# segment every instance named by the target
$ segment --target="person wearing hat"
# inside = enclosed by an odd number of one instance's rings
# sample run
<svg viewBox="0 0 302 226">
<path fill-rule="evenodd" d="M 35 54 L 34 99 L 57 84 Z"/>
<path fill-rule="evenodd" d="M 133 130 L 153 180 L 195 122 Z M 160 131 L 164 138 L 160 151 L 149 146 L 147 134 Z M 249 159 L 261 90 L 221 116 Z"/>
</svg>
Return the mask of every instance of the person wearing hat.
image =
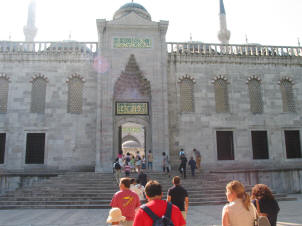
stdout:
<svg viewBox="0 0 302 226">
<path fill-rule="evenodd" d="M 121 222 L 125 221 L 126 217 L 121 215 L 123 214 L 122 213 L 120 209 L 118 208 L 113 208 L 109 211 L 109 215 L 107 219 L 107 223 L 112 224 L 110 225 L 122 226 Z"/>
</svg>

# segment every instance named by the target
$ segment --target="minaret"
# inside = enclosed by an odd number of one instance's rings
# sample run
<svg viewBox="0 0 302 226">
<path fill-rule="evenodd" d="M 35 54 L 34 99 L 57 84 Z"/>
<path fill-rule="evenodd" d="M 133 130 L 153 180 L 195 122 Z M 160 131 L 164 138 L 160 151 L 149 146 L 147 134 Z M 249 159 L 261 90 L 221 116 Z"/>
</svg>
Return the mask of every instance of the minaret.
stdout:
<svg viewBox="0 0 302 226">
<path fill-rule="evenodd" d="M 218 38 L 221 42 L 223 44 L 228 44 L 230 39 L 230 32 L 231 31 L 227 30 L 226 15 L 223 0 L 220 0 L 220 15 L 219 13 L 220 21 L 220 30 L 218 34 Z"/>
<path fill-rule="evenodd" d="M 36 5 L 35 0 L 33 0 L 29 5 L 28 9 L 28 13 L 27 24 L 23 29 L 25 37 L 25 41 L 28 42 L 33 42 L 37 32 L 37 28 L 35 26 L 35 11 Z"/>
</svg>

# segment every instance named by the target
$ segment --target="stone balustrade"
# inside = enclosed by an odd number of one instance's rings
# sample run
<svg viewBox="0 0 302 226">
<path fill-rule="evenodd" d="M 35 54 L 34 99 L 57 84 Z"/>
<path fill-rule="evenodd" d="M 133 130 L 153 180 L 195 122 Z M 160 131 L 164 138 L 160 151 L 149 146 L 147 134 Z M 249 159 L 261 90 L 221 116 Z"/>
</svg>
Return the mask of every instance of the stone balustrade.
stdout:
<svg viewBox="0 0 302 226">
<path fill-rule="evenodd" d="M 47 54 L 54 53 L 64 53 L 69 54 L 67 53 L 84 54 L 93 54 L 97 53 L 98 47 L 98 43 L 96 42 L 76 42 L 72 41 L 52 42 L 25 42 L 5 41 L 0 41 L 0 53 L 43 53 Z"/>
<path fill-rule="evenodd" d="M 302 47 L 284 46 L 274 46 L 250 45 L 228 44 L 229 45 L 221 44 L 217 44 L 194 42 L 181 43 L 177 42 L 167 42 L 167 50 L 169 54 L 176 54 L 180 55 L 184 54 L 187 55 L 191 54 L 196 55 L 221 56 L 227 55 L 234 56 L 260 56 L 281 57 L 302 57 Z"/>
</svg>

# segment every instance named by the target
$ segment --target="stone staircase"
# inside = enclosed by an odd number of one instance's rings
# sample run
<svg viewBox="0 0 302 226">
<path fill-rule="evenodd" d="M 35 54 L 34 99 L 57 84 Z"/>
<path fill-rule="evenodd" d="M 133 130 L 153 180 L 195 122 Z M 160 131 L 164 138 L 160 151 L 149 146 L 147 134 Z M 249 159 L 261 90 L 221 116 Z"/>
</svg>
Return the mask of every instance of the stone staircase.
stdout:
<svg viewBox="0 0 302 226">
<path fill-rule="evenodd" d="M 41 209 L 44 208 L 52 209 L 67 208 L 110 208 L 109 204 L 114 193 L 119 189 L 112 174 L 108 173 L 76 172 L 78 173 L 66 173 L 35 184 L 29 187 L 22 188 L 4 195 L 0 197 L 0 209 L 7 209 L 28 208 L 32 209 L 37 208 Z M 190 206 L 211 205 L 223 204 L 226 203 L 225 190 L 225 186 L 227 182 L 213 174 L 208 173 L 206 174 L 198 174 L 193 178 L 189 176 L 181 181 L 182 185 L 188 190 Z M 166 192 L 171 185 L 172 175 L 171 178 L 161 173 L 156 173 L 147 173 L 149 179 L 154 179 L 158 181 L 162 184 L 164 193 L 164 198 L 166 198 Z M 278 200 L 291 200 L 283 194 L 274 194 Z M 136 177 L 136 174 L 132 174 L 131 177 Z M 249 185 L 246 189 L 252 189 Z"/>
</svg>

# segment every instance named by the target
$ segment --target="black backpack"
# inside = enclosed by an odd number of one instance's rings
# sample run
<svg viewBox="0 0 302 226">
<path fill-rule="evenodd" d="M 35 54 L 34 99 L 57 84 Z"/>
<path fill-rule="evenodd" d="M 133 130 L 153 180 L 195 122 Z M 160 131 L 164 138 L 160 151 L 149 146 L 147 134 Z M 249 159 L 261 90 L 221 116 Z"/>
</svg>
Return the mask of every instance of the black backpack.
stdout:
<svg viewBox="0 0 302 226">
<path fill-rule="evenodd" d="M 117 162 L 116 162 L 114 166 L 114 167 L 116 170 L 120 170 L 121 168 L 120 164 Z"/>
<path fill-rule="evenodd" d="M 153 221 L 153 222 L 152 226 L 174 226 L 174 224 L 171 219 L 172 205 L 169 201 L 167 204 L 166 214 L 161 217 L 160 217 L 153 213 L 151 209 L 145 205 L 144 204 L 141 208 L 150 216 Z"/>
</svg>

